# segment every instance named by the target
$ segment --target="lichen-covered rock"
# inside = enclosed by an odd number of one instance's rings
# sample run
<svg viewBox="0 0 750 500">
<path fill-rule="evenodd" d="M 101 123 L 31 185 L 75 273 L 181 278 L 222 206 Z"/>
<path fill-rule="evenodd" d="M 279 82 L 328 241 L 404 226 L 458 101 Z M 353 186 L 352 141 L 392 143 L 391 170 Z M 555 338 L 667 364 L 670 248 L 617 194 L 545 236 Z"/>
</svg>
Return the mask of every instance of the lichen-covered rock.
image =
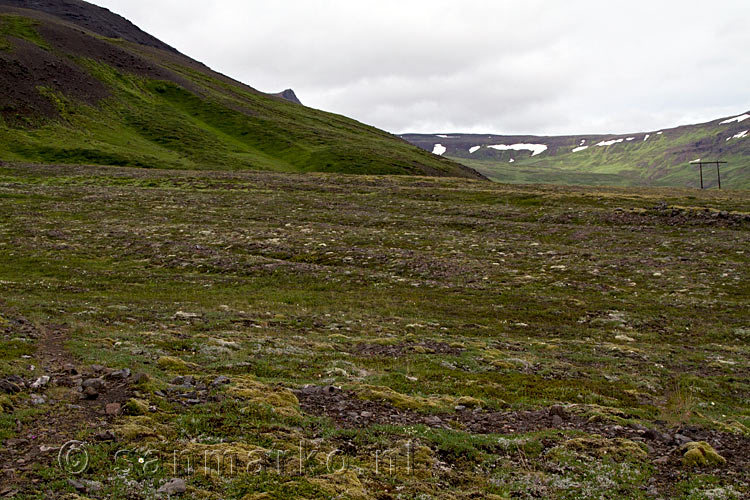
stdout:
<svg viewBox="0 0 750 500">
<path fill-rule="evenodd" d="M 428 411 L 438 409 L 446 409 L 452 407 L 454 401 L 450 398 L 446 397 L 432 397 L 428 398 L 417 396 L 406 395 L 398 392 L 388 387 L 382 386 L 362 385 L 356 388 L 357 396 L 362 399 L 376 401 L 385 401 L 397 408 L 419 411 Z"/>
<path fill-rule="evenodd" d="M 273 387 L 247 377 L 241 378 L 237 377 L 226 391 L 228 395 L 248 402 L 253 405 L 268 406 L 272 407 L 275 413 L 285 416 L 299 416 L 299 401 L 295 395 L 291 390 L 281 387 Z"/>
<path fill-rule="evenodd" d="M 685 467 L 707 467 L 720 466 L 726 464 L 726 459 L 717 453 L 715 449 L 711 445 L 706 442 L 691 442 L 681 446 L 680 451 L 683 455 L 682 462 Z"/>
<path fill-rule="evenodd" d="M 455 404 L 469 408 L 475 408 L 484 406 L 483 402 L 479 399 L 468 396 L 462 396 L 456 400 Z"/>
<path fill-rule="evenodd" d="M 148 413 L 149 407 L 148 403 L 142 400 L 132 398 L 124 404 L 122 408 L 122 412 L 124 415 L 137 416 L 144 415 Z"/>
<path fill-rule="evenodd" d="M 594 436 L 571 439 L 563 443 L 562 447 L 566 449 L 598 458 L 608 457 L 618 461 L 634 460 L 647 458 L 648 454 L 643 448 L 633 441 L 622 438 L 609 439 L 594 435 Z"/>
<path fill-rule="evenodd" d="M 168 356 L 161 356 L 157 361 L 158 367 L 166 371 L 181 374 L 185 374 L 190 371 L 189 366 L 186 362 L 176 357 Z"/>
<path fill-rule="evenodd" d="M 125 441 L 140 441 L 157 440 L 164 441 L 171 433 L 171 429 L 167 426 L 155 423 L 152 419 L 146 416 L 135 416 L 126 418 L 124 422 L 114 428 L 115 434 Z"/>
</svg>

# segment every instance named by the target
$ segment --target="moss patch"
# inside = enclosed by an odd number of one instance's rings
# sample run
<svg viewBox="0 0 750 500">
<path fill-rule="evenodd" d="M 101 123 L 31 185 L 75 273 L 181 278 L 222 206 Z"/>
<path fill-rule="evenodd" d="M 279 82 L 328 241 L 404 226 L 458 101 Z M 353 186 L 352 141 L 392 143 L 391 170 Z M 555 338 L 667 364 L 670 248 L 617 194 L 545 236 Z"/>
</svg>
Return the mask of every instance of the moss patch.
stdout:
<svg viewBox="0 0 750 500">
<path fill-rule="evenodd" d="M 685 444 L 680 450 L 683 454 L 682 462 L 685 467 L 709 467 L 720 466 L 726 464 L 726 459 L 717 453 L 715 449 L 709 444 L 705 442 L 693 442 Z"/>
</svg>

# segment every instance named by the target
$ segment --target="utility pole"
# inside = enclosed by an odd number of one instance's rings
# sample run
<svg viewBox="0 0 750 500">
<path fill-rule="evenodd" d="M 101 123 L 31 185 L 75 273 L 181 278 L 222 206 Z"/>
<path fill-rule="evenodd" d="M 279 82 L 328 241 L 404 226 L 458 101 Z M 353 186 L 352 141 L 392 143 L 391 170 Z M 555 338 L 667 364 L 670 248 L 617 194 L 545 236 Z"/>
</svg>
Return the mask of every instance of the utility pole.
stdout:
<svg viewBox="0 0 750 500">
<path fill-rule="evenodd" d="M 722 189 L 721 182 L 720 164 L 729 164 L 725 161 L 711 161 L 705 162 L 701 160 L 697 160 L 690 163 L 692 165 L 698 165 L 700 170 L 700 176 L 701 190 L 705 189 L 704 183 L 703 168 L 704 165 L 708 166 L 716 164 L 717 171 L 718 189 Z"/>
</svg>

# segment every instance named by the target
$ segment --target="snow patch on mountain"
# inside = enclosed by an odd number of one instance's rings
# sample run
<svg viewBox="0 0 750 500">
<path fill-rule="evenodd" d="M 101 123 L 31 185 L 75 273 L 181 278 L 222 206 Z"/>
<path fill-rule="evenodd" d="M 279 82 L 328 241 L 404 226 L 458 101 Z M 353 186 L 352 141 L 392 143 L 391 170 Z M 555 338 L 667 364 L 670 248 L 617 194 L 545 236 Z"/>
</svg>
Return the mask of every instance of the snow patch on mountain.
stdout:
<svg viewBox="0 0 750 500">
<path fill-rule="evenodd" d="M 745 130 L 731 137 L 726 140 L 727 142 L 733 139 L 739 139 L 748 137 L 748 134 L 750 131 L 746 130 Z"/>
<path fill-rule="evenodd" d="M 624 139 L 620 138 L 622 139 L 611 139 L 613 140 L 599 142 L 597 145 L 599 147 L 605 147 L 624 142 Z"/>
<path fill-rule="evenodd" d="M 574 153 L 586 150 L 590 147 L 588 146 L 581 146 L 572 150 Z"/>
<path fill-rule="evenodd" d="M 734 122 L 740 123 L 750 118 L 750 114 L 744 114 L 739 116 L 738 116 L 721 122 L 720 124 L 730 124 Z"/>
<path fill-rule="evenodd" d="M 474 146 L 469 149 L 469 153 L 472 154 L 476 152 L 480 149 L 481 149 L 481 146 Z"/>
<path fill-rule="evenodd" d="M 530 144 L 520 143 L 522 144 L 504 145 L 492 145 L 488 146 L 489 148 L 501 151 L 506 151 L 510 150 L 517 151 L 532 151 L 532 156 L 536 156 L 543 153 L 548 149 L 548 145 L 538 144 Z"/>
<path fill-rule="evenodd" d="M 447 150 L 447 148 L 441 144 L 435 144 L 433 151 L 433 154 L 440 156 L 442 156 Z"/>
</svg>

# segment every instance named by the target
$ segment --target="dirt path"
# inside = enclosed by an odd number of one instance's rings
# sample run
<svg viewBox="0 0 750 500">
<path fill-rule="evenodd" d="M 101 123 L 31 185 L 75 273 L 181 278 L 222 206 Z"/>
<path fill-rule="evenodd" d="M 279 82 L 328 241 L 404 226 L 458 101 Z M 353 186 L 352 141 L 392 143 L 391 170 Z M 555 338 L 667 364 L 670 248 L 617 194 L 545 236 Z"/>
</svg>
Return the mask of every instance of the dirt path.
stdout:
<svg viewBox="0 0 750 500">
<path fill-rule="evenodd" d="M 42 412 L 23 422 L 16 420 L 16 436 L 5 441 L 0 451 L 0 497 L 10 497 L 27 490 L 35 490 L 35 484 L 40 481 L 34 471 L 39 467 L 57 467 L 61 447 L 76 438 L 83 429 L 95 435 L 101 433 L 100 437 L 107 439 L 106 431 L 117 414 L 112 406 L 108 415 L 107 405 L 124 403 L 130 396 L 131 391 L 128 382 L 129 372 L 114 372 L 103 367 L 79 367 L 65 345 L 68 338 L 68 328 L 63 325 L 47 325 L 37 328 L 21 317 L 10 320 L 11 328 L 23 326 L 26 335 L 36 337 L 38 345 L 34 358 L 27 361 L 42 370 L 43 375 L 29 379 L 22 376 L 13 378 L 20 390 L 15 410 L 36 407 Z M 92 383 L 98 387 L 97 394 L 84 395 L 84 387 L 92 379 L 100 380 Z M 33 383 L 45 379 L 41 377 L 50 377 L 41 387 L 34 387 Z"/>
</svg>

